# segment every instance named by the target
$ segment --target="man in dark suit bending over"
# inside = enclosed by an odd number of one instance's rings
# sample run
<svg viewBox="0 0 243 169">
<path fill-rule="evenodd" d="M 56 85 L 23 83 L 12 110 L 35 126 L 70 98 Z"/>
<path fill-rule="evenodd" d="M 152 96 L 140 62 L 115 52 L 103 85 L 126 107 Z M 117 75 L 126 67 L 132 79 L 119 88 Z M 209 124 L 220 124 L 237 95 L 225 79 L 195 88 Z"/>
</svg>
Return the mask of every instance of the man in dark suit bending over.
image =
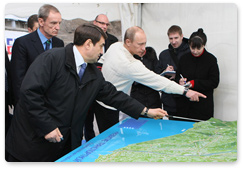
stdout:
<svg viewBox="0 0 243 169">
<path fill-rule="evenodd" d="M 56 37 L 60 28 L 60 24 L 62 20 L 61 15 L 58 9 L 51 5 L 46 4 L 39 8 L 38 17 L 39 28 L 35 31 L 19 38 L 15 40 L 12 50 L 12 60 L 11 58 L 12 74 L 13 89 L 14 99 L 14 104 L 15 106 L 19 98 L 19 92 L 22 81 L 29 67 L 39 54 L 43 53 L 46 50 L 56 47 L 63 47 L 64 45 L 63 41 Z"/>
<path fill-rule="evenodd" d="M 134 118 L 138 119 L 141 114 L 156 119 L 161 118 L 168 113 L 161 109 L 149 109 L 134 99 L 122 92 L 117 90 L 110 82 L 105 81 L 101 71 L 97 69 L 93 63 L 97 62 L 99 55 L 103 53 L 103 46 L 107 37 L 102 29 L 92 24 L 82 24 L 75 30 L 74 39 L 74 43 L 69 44 L 65 47 L 52 49 L 40 54 L 32 64 L 27 72 L 22 84 L 20 92 L 20 96 L 10 128 L 5 142 L 7 151 L 10 155 L 7 161 L 54 161 L 81 145 L 82 135 L 82 130 L 87 112 L 90 106 L 95 100 L 99 100 L 124 112 Z"/>
</svg>

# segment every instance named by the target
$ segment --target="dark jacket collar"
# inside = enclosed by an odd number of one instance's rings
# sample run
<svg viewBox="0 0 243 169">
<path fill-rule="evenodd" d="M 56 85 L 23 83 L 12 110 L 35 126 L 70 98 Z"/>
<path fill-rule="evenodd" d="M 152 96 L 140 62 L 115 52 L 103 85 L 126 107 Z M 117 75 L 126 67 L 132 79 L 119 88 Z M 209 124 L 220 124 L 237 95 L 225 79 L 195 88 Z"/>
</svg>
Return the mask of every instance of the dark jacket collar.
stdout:
<svg viewBox="0 0 243 169">
<path fill-rule="evenodd" d="M 43 45 L 38 34 L 37 30 L 29 34 L 29 36 L 34 46 L 38 52 L 38 54 L 43 53 L 44 51 Z M 61 45 L 58 38 L 54 36 L 53 38 L 52 36 L 52 48 L 57 47 L 61 47 Z"/>
<path fill-rule="evenodd" d="M 180 52 L 185 51 L 187 50 L 189 46 L 188 43 L 188 39 L 187 38 L 183 38 L 182 42 L 180 46 L 178 48 L 174 49 L 170 43 L 168 46 L 169 50 L 172 50 L 176 53 Z"/>
<path fill-rule="evenodd" d="M 44 52 L 44 49 L 40 39 L 38 35 L 37 31 L 35 31 L 29 34 L 29 35 L 35 49 L 37 50 L 38 54 L 40 54 Z"/>
<path fill-rule="evenodd" d="M 75 71 L 78 71 L 76 70 L 76 66 L 73 50 L 73 43 L 68 44 L 65 48 L 65 53 L 66 59 L 65 64 L 70 68 Z"/>
<path fill-rule="evenodd" d="M 65 65 L 70 69 L 70 73 L 71 72 L 75 75 L 79 82 L 80 83 L 79 77 L 77 73 L 75 60 L 73 50 L 73 45 L 75 44 L 71 43 L 69 44 L 65 47 L 65 58 L 66 56 Z M 87 66 L 83 76 L 81 84 L 82 84 L 81 88 L 84 84 L 85 85 L 90 81 L 97 78 L 97 76 L 95 72 L 95 69 L 97 69 L 95 65 L 93 64 L 87 64 Z"/>
</svg>

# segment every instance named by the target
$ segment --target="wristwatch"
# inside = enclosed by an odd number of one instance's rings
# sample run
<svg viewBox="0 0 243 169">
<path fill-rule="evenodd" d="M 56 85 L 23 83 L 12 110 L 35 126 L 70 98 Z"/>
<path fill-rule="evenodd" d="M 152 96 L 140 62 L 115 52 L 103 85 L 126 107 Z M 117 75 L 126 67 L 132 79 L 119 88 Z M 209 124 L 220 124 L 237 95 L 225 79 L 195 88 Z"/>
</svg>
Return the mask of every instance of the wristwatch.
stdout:
<svg viewBox="0 0 243 169">
<path fill-rule="evenodd" d="M 183 96 L 186 96 L 187 92 L 188 92 L 189 88 L 185 88 L 183 94 Z"/>
<path fill-rule="evenodd" d="M 144 113 L 144 116 L 149 117 L 147 115 L 149 110 L 150 109 L 146 107 L 146 109 Z"/>
</svg>

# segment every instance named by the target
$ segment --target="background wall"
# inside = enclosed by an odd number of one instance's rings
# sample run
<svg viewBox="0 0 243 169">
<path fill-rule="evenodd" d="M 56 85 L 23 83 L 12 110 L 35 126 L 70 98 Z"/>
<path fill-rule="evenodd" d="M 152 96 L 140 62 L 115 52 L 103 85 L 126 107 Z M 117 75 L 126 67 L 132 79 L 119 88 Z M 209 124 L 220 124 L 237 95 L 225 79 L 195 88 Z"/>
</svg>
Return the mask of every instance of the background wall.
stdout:
<svg viewBox="0 0 243 169">
<path fill-rule="evenodd" d="M 62 14 L 62 18 L 68 20 L 70 19 L 81 18 L 89 21 L 94 20 L 97 14 L 103 13 L 107 15 L 110 21 L 119 20 L 120 20 L 119 8 L 119 4 L 117 3 L 73 3 L 66 1 L 66 3 L 54 3 L 50 2 L 40 3 L 10 3 L 6 4 L 5 9 L 5 15 L 8 14 L 14 14 L 19 17 L 27 17 L 33 14 L 38 13 L 39 8 L 44 4 L 51 4 L 58 8 Z"/>
<path fill-rule="evenodd" d="M 142 27 L 145 31 L 147 36 L 147 46 L 151 46 L 155 48 L 158 56 L 162 50 L 167 49 L 169 43 L 167 33 L 168 28 L 172 25 L 179 25 L 182 29 L 185 37 L 189 38 L 191 34 L 199 28 L 203 28 L 206 35 L 207 35 L 208 41 L 205 48 L 217 58 L 220 71 L 220 83 L 218 87 L 215 91 L 214 99 L 215 107 L 215 117 L 224 120 L 237 120 L 238 104 L 238 61 L 237 36 L 238 38 L 237 29 L 237 6 L 234 4 L 198 4 L 200 3 L 194 4 L 187 3 L 179 4 L 174 3 L 166 4 L 168 3 L 154 4 L 146 3 L 142 5 Z"/>
</svg>

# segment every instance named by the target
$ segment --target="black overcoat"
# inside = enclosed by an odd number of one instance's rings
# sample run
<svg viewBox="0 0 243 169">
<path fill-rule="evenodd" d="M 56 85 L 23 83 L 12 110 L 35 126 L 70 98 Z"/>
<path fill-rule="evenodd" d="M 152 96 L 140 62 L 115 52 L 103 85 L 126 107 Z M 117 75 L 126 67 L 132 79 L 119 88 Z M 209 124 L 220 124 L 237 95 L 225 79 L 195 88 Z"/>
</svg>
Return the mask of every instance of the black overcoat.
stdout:
<svg viewBox="0 0 243 169">
<path fill-rule="evenodd" d="M 171 44 L 168 45 L 168 49 L 165 50 L 160 53 L 159 58 L 158 66 L 156 71 L 159 73 L 161 73 L 166 69 L 168 65 L 173 66 L 175 71 L 177 71 L 177 64 L 179 63 L 180 59 L 184 54 L 189 52 L 190 51 L 187 38 L 183 38 L 182 44 L 177 48 L 173 48 Z M 167 111 L 172 115 L 176 112 L 176 102 L 175 97 L 177 97 L 177 95 L 165 93 L 166 92 L 162 92 L 161 99 L 162 105 L 163 103 L 163 108 Z M 172 59 L 172 55 L 177 58 L 178 63 L 176 64 L 173 58 Z"/>
<path fill-rule="evenodd" d="M 176 77 L 176 81 L 179 82 L 180 74 L 184 77 L 189 81 L 194 80 L 194 86 L 193 90 L 200 92 L 207 96 L 206 100 L 201 97 L 199 102 L 192 102 L 185 97 L 177 96 L 177 115 L 180 116 L 187 117 L 204 120 L 208 120 L 209 118 L 213 117 L 214 113 L 214 105 L 213 94 L 214 90 L 218 85 L 220 80 L 219 69 L 216 57 L 210 53 L 205 49 L 203 53 L 200 57 L 194 57 L 190 52 L 182 56 L 177 71 Z"/>
<path fill-rule="evenodd" d="M 152 108 L 161 108 L 161 104 L 159 92 L 149 87 L 139 83 L 135 82 L 134 82 L 131 89 L 131 93 L 130 96 L 134 98 L 143 104 L 147 107 Z M 139 60 L 150 70 L 156 73 L 155 71 L 158 61 L 157 56 L 155 50 L 151 47 L 146 47 L 146 54 L 142 57 L 140 57 L 136 55 L 133 57 Z"/>
<path fill-rule="evenodd" d="M 40 55 L 33 63 L 30 67 L 24 79 L 21 87 L 20 98 L 14 113 L 14 117 L 6 140 L 6 150 L 14 157 L 22 161 L 55 161 L 66 153 L 80 146 L 83 133 L 83 126 L 87 111 L 95 99 L 97 99 L 122 111 L 137 119 L 144 108 L 142 104 L 122 92 L 118 92 L 114 86 L 110 83 L 105 81 L 100 71 L 92 64 L 88 64 L 83 76 L 81 83 L 76 70 L 76 68 L 73 51 L 73 44 L 69 44 L 64 48 L 54 48 Z M 58 127 L 64 137 L 64 141 L 57 143 L 51 143 L 44 139 L 45 135 L 52 131 Z M 67 146 L 67 140 L 70 140 L 70 149 L 63 148 Z"/>
</svg>

